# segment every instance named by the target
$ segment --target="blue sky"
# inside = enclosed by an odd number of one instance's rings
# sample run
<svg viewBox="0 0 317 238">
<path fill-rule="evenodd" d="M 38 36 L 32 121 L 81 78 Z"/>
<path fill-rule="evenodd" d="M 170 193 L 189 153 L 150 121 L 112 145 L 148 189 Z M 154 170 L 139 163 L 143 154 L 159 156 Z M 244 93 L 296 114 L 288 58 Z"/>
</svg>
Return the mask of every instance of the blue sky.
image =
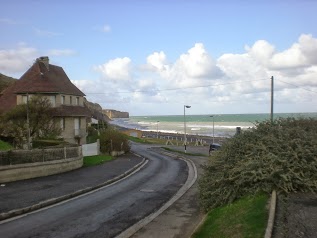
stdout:
<svg viewBox="0 0 317 238">
<path fill-rule="evenodd" d="M 0 42 L 0 72 L 10 76 L 19 77 L 24 73 L 37 57 L 48 55 L 52 64 L 62 66 L 69 77 L 87 96 L 88 100 L 98 103 L 104 108 L 110 108 L 127 111 L 132 115 L 157 115 L 182 114 L 183 104 L 192 104 L 191 114 L 229 113 L 250 113 L 269 112 L 269 79 L 273 74 L 276 79 L 276 102 L 275 111 L 280 112 L 316 112 L 317 105 L 314 99 L 317 93 L 317 48 L 316 17 L 317 1 L 253 1 L 249 0 L 239 1 L 224 0 L 220 1 L 194 0 L 149 1 L 143 0 L 125 1 L 121 0 L 97 1 L 84 1 L 12 0 L 8 1 L 0 0 L 1 11 L 0 20 L 1 37 Z"/>
</svg>

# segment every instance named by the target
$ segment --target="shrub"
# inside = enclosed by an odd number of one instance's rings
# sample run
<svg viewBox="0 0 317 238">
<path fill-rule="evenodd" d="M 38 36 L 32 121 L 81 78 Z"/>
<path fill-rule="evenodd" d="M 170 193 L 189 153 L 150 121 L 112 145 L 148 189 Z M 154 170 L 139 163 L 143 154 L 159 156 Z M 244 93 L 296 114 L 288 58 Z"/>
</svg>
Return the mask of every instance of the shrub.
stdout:
<svg viewBox="0 0 317 238">
<path fill-rule="evenodd" d="M 113 128 L 106 128 L 108 129 L 102 131 L 100 135 L 100 149 L 102 153 L 109 153 L 112 151 L 122 151 L 126 152 L 130 151 L 130 145 L 126 135 Z"/>
<path fill-rule="evenodd" d="M 253 129 L 246 131 L 235 137 L 228 140 L 221 150 L 215 152 L 208 164 L 204 166 L 204 174 L 199 183 L 200 191 L 200 201 L 203 208 L 207 210 L 223 204 L 230 203 L 236 199 L 246 195 L 251 195 L 261 191 L 269 193 L 274 189 L 279 193 L 287 194 L 291 192 L 317 192 L 317 119 L 296 119 L 292 118 L 284 119 L 280 118 L 275 120 L 273 124 L 268 121 L 257 123 Z"/>
</svg>

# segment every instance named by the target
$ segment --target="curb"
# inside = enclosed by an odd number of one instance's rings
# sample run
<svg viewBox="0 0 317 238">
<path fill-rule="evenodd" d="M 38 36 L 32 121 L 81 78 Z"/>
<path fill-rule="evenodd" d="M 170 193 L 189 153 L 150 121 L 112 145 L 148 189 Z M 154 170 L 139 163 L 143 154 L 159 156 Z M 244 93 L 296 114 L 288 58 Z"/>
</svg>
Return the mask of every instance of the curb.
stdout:
<svg viewBox="0 0 317 238">
<path fill-rule="evenodd" d="M 159 153 L 164 154 L 175 159 L 179 159 L 183 160 L 187 163 L 188 169 L 189 167 L 188 177 L 184 185 L 178 190 L 176 194 L 161 207 L 156 211 L 152 213 L 127 229 L 115 237 L 118 238 L 126 238 L 130 237 L 134 234 L 152 221 L 167 209 L 181 197 L 185 194 L 196 181 L 197 179 L 197 169 L 194 163 L 190 159 L 182 157 L 179 156 L 171 153 L 165 152 L 161 152 Z"/>
<path fill-rule="evenodd" d="M 114 178 L 92 187 L 88 187 L 80 190 L 78 190 L 72 193 L 55 198 L 49 199 L 30 206 L 18 209 L 12 210 L 8 212 L 2 213 L 0 215 L 0 221 L 1 221 L 17 216 L 37 210 L 69 199 L 82 195 L 86 193 L 91 192 L 100 188 L 111 184 L 129 175 L 135 171 L 147 162 L 147 161 L 144 157 L 143 160 L 139 163 L 133 167 L 122 174 Z"/>
<path fill-rule="evenodd" d="M 270 210 L 269 215 L 268 222 L 264 238 L 271 238 L 274 224 L 275 213 L 276 207 L 276 201 L 277 195 L 275 190 L 272 191 L 272 192 L 270 204 Z"/>
</svg>

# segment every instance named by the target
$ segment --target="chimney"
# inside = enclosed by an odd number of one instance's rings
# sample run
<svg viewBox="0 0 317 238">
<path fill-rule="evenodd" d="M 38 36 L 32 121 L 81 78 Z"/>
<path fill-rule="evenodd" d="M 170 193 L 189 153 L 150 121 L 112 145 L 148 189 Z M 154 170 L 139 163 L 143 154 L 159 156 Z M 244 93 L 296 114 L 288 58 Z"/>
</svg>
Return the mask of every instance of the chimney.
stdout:
<svg viewBox="0 0 317 238">
<path fill-rule="evenodd" d="M 49 57 L 47 56 L 43 56 L 38 58 L 37 57 L 37 62 L 41 62 L 44 63 L 45 67 L 46 65 L 47 70 L 49 70 Z"/>
</svg>

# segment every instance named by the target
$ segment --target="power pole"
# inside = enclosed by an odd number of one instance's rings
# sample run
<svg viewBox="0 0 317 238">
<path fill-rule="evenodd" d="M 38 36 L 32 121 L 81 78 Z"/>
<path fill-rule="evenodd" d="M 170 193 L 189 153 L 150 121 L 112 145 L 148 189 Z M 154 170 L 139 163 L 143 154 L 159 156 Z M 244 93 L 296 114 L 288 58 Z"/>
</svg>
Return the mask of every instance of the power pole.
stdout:
<svg viewBox="0 0 317 238">
<path fill-rule="evenodd" d="M 274 97 L 274 78 L 272 75 L 271 80 L 271 115 L 270 113 L 271 120 L 271 124 L 273 124 L 273 113 Z"/>
<path fill-rule="evenodd" d="M 28 150 L 32 149 L 31 148 L 30 143 L 30 129 L 29 114 L 29 96 L 27 92 L 27 142 Z"/>
</svg>

